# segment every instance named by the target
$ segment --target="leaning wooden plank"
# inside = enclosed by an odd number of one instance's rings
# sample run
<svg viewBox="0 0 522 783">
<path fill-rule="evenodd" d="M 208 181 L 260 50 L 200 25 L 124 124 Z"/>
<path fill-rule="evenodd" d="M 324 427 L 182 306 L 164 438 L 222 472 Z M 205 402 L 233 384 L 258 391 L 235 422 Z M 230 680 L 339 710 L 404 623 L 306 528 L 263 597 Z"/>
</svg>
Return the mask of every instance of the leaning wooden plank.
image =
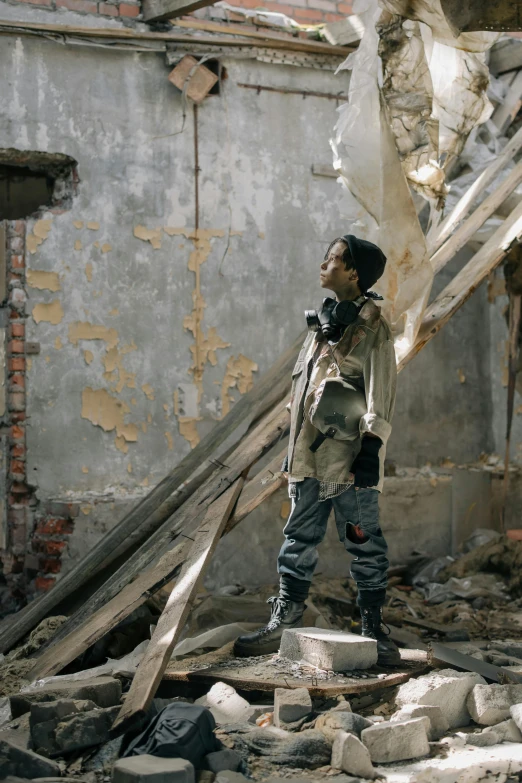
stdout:
<svg viewBox="0 0 522 783">
<path fill-rule="evenodd" d="M 224 534 L 228 533 L 247 516 L 280 488 L 287 485 L 287 480 L 280 471 L 281 465 L 289 447 L 285 447 L 259 474 L 248 481 L 243 490 L 238 502 L 237 508 L 227 524 Z"/>
<path fill-rule="evenodd" d="M 273 414 L 266 417 L 240 445 L 230 460 L 231 467 L 220 472 L 220 477 L 199 490 L 197 497 L 191 500 L 190 507 L 184 507 L 154 536 L 66 623 L 62 626 L 50 642 L 40 651 L 30 675 L 32 679 L 38 679 L 58 672 L 125 618 L 151 594 L 173 578 L 172 572 L 183 559 L 178 560 L 176 553 L 169 555 L 169 551 L 181 541 L 181 546 L 197 528 L 202 514 L 246 469 L 270 449 L 288 429 L 289 421 L 288 414 L 283 404 L 278 406 Z M 258 495 L 259 504 L 267 495 L 263 486 Z M 252 511 L 255 505 L 250 497 L 249 507 Z M 161 555 L 160 561 L 154 566 L 150 565 Z M 183 549 L 179 557 L 183 558 Z"/>
<path fill-rule="evenodd" d="M 467 300 L 489 274 L 504 258 L 512 243 L 522 235 L 522 201 L 515 208 L 510 215 L 491 237 L 437 297 L 425 312 L 417 338 L 411 349 L 403 358 L 398 365 L 399 371 L 421 351 L 424 347 L 442 328 L 452 316 Z"/>
<path fill-rule="evenodd" d="M 244 483 L 242 476 L 211 506 L 197 532 L 176 584 L 160 617 L 150 642 L 137 670 L 122 708 L 113 725 L 113 731 L 123 732 L 139 724 L 146 715 L 183 628 L 198 588 L 228 520 L 233 510 Z"/>
<path fill-rule="evenodd" d="M 522 71 L 518 71 L 513 82 L 507 91 L 503 101 L 495 110 L 492 116 L 492 121 L 497 128 L 500 134 L 504 134 L 515 118 L 519 111 L 522 105 Z"/>
<path fill-rule="evenodd" d="M 431 256 L 443 245 L 453 232 L 459 223 L 466 217 L 475 201 L 505 166 L 512 159 L 522 146 L 522 127 L 513 137 L 502 151 L 495 159 L 479 176 L 457 203 L 450 213 L 434 230 L 429 232 L 427 239 L 428 251 Z"/>
<path fill-rule="evenodd" d="M 477 208 L 472 214 L 431 258 L 434 274 L 441 270 L 473 236 L 484 223 L 501 205 L 522 181 L 522 162 L 517 165 L 495 190 Z"/>
<path fill-rule="evenodd" d="M 6 652 L 47 615 L 66 597 L 86 583 L 88 579 L 111 563 L 116 555 L 120 556 L 125 550 L 126 541 L 130 546 L 135 544 L 142 526 L 147 537 L 152 532 L 147 520 L 191 475 L 197 468 L 213 455 L 214 451 L 246 420 L 255 418 L 270 404 L 279 399 L 287 392 L 289 385 L 288 379 L 303 339 L 302 334 L 293 344 L 260 379 L 250 392 L 241 397 L 224 419 L 216 424 L 209 434 L 136 506 L 108 533 L 94 547 L 74 568 L 57 582 L 51 591 L 32 603 L 17 615 L 6 618 L 0 625 L 0 652 Z M 155 521 L 159 527 L 172 512 L 168 505 L 165 511 L 167 516 L 161 515 Z"/>
</svg>

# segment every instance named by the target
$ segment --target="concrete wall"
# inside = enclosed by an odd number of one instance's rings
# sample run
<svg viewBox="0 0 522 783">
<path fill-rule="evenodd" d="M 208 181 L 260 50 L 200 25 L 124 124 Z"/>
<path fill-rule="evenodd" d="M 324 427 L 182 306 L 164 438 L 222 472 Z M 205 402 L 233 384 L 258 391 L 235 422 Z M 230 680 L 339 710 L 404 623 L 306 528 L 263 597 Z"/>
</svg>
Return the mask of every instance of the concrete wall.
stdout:
<svg viewBox="0 0 522 783">
<path fill-rule="evenodd" d="M 336 118 L 336 101 L 240 88 L 241 83 L 332 93 L 347 87 L 347 71 L 337 77 L 330 71 L 223 58 L 227 76 L 220 95 L 208 97 L 198 110 L 199 234 L 195 236 L 194 115 L 189 105 L 184 123 L 181 94 L 169 83 L 165 55 L 62 46 L 44 39 L 3 37 L 0 52 L 0 71 L 4 76 L 0 100 L 1 139 L 4 146 L 66 153 L 78 161 L 79 191 L 70 211 L 44 214 L 28 222 L 27 253 L 28 292 L 26 338 L 40 344 L 40 354 L 30 357 L 27 366 L 27 475 L 39 501 L 72 501 L 82 509 L 71 525 L 75 532 L 62 556 L 67 565 L 89 547 L 136 499 L 164 476 L 303 328 L 303 309 L 320 302 L 317 269 L 329 239 L 350 230 L 338 216 L 339 187 L 333 179 L 312 176 L 311 164 L 332 162 L 328 140 Z M 397 411 L 388 455 L 400 465 L 416 466 L 450 456 L 457 461 L 473 460 L 492 446 L 488 318 L 484 318 L 485 292 L 480 290 L 400 377 Z M 452 511 L 442 486 L 436 503 L 425 487 L 413 503 L 406 485 L 390 483 L 385 516 L 389 520 L 392 558 L 399 561 L 407 543 L 419 540 L 437 552 L 446 550 Z M 237 553 L 241 541 L 242 563 L 259 554 L 257 582 L 280 545 L 282 495 L 254 515 L 222 546 L 208 579 L 217 584 L 219 569 L 227 563 L 227 579 L 244 579 Z M 332 568 L 346 569 L 344 553 L 331 538 L 326 560 Z M 441 275 L 440 285 L 466 260 L 463 255 Z"/>
</svg>

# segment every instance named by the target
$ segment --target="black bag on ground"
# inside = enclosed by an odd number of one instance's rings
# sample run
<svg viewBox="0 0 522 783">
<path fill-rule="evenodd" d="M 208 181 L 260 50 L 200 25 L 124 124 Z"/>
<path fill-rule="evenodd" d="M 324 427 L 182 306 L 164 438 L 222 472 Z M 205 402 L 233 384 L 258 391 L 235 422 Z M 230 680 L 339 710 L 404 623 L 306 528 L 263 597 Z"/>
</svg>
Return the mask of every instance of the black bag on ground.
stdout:
<svg viewBox="0 0 522 783">
<path fill-rule="evenodd" d="M 216 725 L 213 715 L 207 708 L 183 702 L 173 702 L 150 719 L 145 729 L 139 734 L 130 738 L 125 736 L 120 753 L 120 757 L 126 757 L 145 754 L 161 757 L 180 758 L 190 761 L 196 768 L 200 768 L 203 758 L 209 753 L 219 750 L 221 746 L 214 733 Z"/>
</svg>

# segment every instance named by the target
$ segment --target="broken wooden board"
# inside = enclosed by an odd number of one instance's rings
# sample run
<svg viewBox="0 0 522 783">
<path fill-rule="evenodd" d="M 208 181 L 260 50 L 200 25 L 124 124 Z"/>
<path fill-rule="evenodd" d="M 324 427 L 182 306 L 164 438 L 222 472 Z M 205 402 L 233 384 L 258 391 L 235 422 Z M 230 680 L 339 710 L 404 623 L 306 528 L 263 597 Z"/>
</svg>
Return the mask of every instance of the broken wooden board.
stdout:
<svg viewBox="0 0 522 783">
<path fill-rule="evenodd" d="M 110 588 L 107 583 L 72 617 L 62 626 L 49 642 L 38 653 L 34 667 L 28 675 L 34 680 L 56 674 L 121 621 L 164 585 L 176 577 L 187 555 L 192 536 L 200 523 L 201 517 L 218 497 L 202 498 L 210 489 L 205 485 L 193 499 L 193 507 L 180 510 L 177 526 L 174 519 L 148 542 L 146 549 L 132 557 L 109 582 Z M 231 468 L 221 474 L 222 490 L 238 477 L 263 451 L 272 442 L 279 437 L 284 420 L 288 418 L 284 404 L 280 404 L 273 415 L 268 415 L 237 448 L 235 462 L 231 459 Z M 267 488 L 260 482 L 256 485 L 258 494 L 250 494 L 245 500 L 250 511 L 267 497 Z M 166 547 L 168 549 L 154 566 L 150 567 L 150 553 L 160 555 Z M 262 471 L 259 480 L 266 474 Z M 241 505 L 236 512 L 241 512 Z"/>
<path fill-rule="evenodd" d="M 190 551 L 166 605 L 159 619 L 146 651 L 139 665 L 124 703 L 113 725 L 113 731 L 122 733 L 141 724 L 146 716 L 176 644 L 182 632 L 198 588 L 224 529 L 243 487 L 244 479 L 241 477 L 216 501 L 210 506 L 191 544 Z"/>
<path fill-rule="evenodd" d="M 415 342 L 398 364 L 398 371 L 402 370 L 407 363 L 424 348 L 427 343 L 439 332 L 457 310 L 462 306 L 478 287 L 503 259 L 512 244 L 522 233 L 522 202 L 521 202 L 493 235 L 453 279 L 426 310 Z"/>
<path fill-rule="evenodd" d="M 170 663 L 163 676 L 163 680 L 185 682 L 201 685 L 210 686 L 218 682 L 224 682 L 239 690 L 272 692 L 277 688 L 308 688 L 312 698 L 321 698 L 334 697 L 341 694 L 360 694 L 398 685 L 425 672 L 428 667 L 426 651 L 417 650 L 401 650 L 402 666 L 391 670 L 376 667 L 366 672 L 367 678 L 359 678 L 335 674 L 328 679 L 321 679 L 321 673 L 311 667 L 302 667 L 302 677 L 296 677 L 288 661 L 285 668 L 269 662 L 277 660 L 277 656 L 270 655 L 247 659 L 233 657 L 233 642 L 217 651 Z"/>
<path fill-rule="evenodd" d="M 428 233 L 426 240 L 430 258 L 449 238 L 457 226 L 468 214 L 473 204 L 497 176 L 507 163 L 512 160 L 522 146 L 522 127 L 512 138 L 501 152 L 495 159 L 477 178 L 459 200 L 450 213 L 441 223 Z"/>
<path fill-rule="evenodd" d="M 518 71 L 511 85 L 508 89 L 503 101 L 495 110 L 491 118 L 492 121 L 497 128 L 500 134 L 504 134 L 514 120 L 522 105 L 522 71 Z"/>
</svg>

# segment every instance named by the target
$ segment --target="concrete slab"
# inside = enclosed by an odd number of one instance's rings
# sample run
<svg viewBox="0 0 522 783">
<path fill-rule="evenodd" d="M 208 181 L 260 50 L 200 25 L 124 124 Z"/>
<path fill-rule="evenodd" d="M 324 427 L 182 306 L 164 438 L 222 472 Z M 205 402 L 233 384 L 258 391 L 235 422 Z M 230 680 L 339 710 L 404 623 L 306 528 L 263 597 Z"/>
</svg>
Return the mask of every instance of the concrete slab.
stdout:
<svg viewBox="0 0 522 783">
<path fill-rule="evenodd" d="M 324 670 L 339 671 L 348 671 L 358 669 L 368 669 L 377 663 L 377 644 L 375 640 L 363 638 L 359 635 L 340 631 L 312 628 L 284 630 L 279 653 L 280 657 L 295 661 L 305 661 Z"/>
<path fill-rule="evenodd" d="M 178 758 L 165 758 L 146 754 L 119 759 L 114 766 L 112 776 L 112 783 L 195 783 L 195 771 L 193 765 L 188 761 Z"/>
</svg>

